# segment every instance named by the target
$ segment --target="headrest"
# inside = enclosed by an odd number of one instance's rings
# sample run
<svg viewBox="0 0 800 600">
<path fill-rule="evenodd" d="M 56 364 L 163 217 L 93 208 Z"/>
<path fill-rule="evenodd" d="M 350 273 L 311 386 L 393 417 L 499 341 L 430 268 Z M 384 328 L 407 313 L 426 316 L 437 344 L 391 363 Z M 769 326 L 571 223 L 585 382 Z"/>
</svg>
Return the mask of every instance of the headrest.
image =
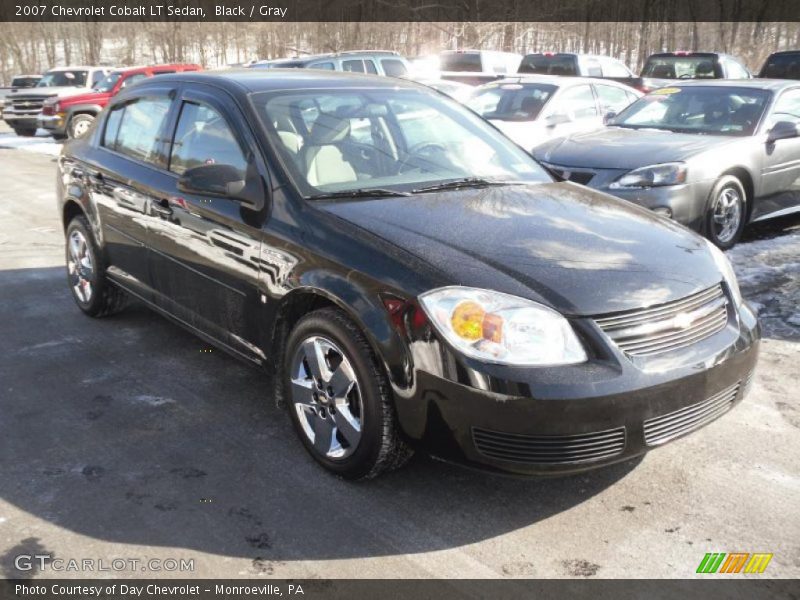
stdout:
<svg viewBox="0 0 800 600">
<path fill-rule="evenodd" d="M 330 113 L 321 112 L 312 127 L 310 144 L 315 146 L 331 144 L 345 139 L 350 134 L 350 120 L 342 118 Z"/>
<path fill-rule="evenodd" d="M 703 61 L 696 66 L 695 73 L 697 77 L 709 76 L 714 74 L 714 67 L 712 61 Z"/>
</svg>

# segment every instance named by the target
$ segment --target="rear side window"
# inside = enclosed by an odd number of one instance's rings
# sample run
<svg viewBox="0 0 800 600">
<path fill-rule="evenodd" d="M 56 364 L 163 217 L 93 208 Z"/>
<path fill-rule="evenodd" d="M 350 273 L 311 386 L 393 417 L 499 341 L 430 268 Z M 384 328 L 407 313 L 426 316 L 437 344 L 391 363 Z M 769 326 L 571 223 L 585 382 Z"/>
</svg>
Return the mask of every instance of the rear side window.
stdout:
<svg viewBox="0 0 800 600">
<path fill-rule="evenodd" d="M 362 60 L 358 59 L 356 60 L 346 60 L 342 61 L 342 66 L 344 71 L 351 72 L 357 72 L 364 73 L 364 65 Z"/>
<path fill-rule="evenodd" d="M 392 77 L 401 77 L 406 75 L 408 71 L 404 63 L 397 59 L 382 59 L 381 64 L 386 75 Z"/>
<path fill-rule="evenodd" d="M 180 175 L 187 170 L 201 165 L 222 164 L 233 166 L 244 173 L 247 167 L 246 158 L 231 128 L 223 116 L 213 108 L 207 105 L 185 102 L 182 108 L 174 138 L 169 166 L 169 170 Z"/>
<path fill-rule="evenodd" d="M 770 56 L 760 72 L 759 77 L 765 78 L 794 79 L 800 80 L 800 53 L 791 53 L 789 54 L 779 54 Z"/>
<path fill-rule="evenodd" d="M 562 95 L 557 99 L 557 112 L 569 114 L 575 119 L 587 118 L 597 116 L 597 109 L 593 93 L 590 85 L 578 85 L 564 91 Z"/>
<path fill-rule="evenodd" d="M 149 97 L 138 99 L 119 107 L 114 108 L 109 115 L 104 136 L 103 145 L 108 148 L 132 158 L 157 165 L 161 162 L 159 152 L 159 134 L 163 127 L 169 111 L 171 100 L 165 97 Z"/>
<path fill-rule="evenodd" d="M 377 69 L 374 63 L 371 59 L 365 59 L 364 62 L 366 68 L 366 72 L 372 74 L 377 74 Z"/>
<path fill-rule="evenodd" d="M 331 62 L 325 62 L 321 63 L 315 63 L 309 66 L 309 68 L 324 70 L 335 70 L 335 65 Z"/>
<path fill-rule="evenodd" d="M 146 74 L 141 73 L 137 73 L 130 76 L 124 80 L 122 84 L 122 88 L 127 87 L 143 79 L 147 78 Z"/>
</svg>

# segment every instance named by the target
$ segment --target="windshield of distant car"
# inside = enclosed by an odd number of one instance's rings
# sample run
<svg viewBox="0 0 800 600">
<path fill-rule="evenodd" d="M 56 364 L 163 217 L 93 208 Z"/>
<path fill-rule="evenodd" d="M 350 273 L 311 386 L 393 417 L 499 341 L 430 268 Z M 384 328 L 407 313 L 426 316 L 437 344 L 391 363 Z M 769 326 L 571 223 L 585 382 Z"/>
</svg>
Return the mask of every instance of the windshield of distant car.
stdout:
<svg viewBox="0 0 800 600">
<path fill-rule="evenodd" d="M 543 54 L 534 54 L 525 56 L 522 61 L 518 70 L 519 73 L 547 74 L 566 76 L 574 76 L 579 75 L 577 65 L 577 61 L 575 55 L 569 55 L 555 54 L 551 55 Z"/>
<path fill-rule="evenodd" d="M 86 83 L 88 72 L 84 70 L 80 71 L 54 71 L 46 73 L 35 87 L 57 87 L 66 86 L 83 87 Z"/>
<path fill-rule="evenodd" d="M 556 85 L 535 83 L 506 83 L 504 84 L 489 84 L 478 89 L 468 101 L 467 106 L 486 119 L 509 121 L 532 121 L 537 119 L 542 110 L 558 88 Z"/>
<path fill-rule="evenodd" d="M 752 135 L 763 114 L 771 96 L 770 92 L 759 89 L 739 87 L 699 87 L 664 87 L 636 101 L 611 121 L 610 125 L 638 129 L 661 129 L 675 132 L 737 136 Z"/>
<path fill-rule="evenodd" d="M 122 73 L 118 72 L 112 72 L 102 80 L 93 86 L 93 89 L 98 92 L 110 92 L 122 76 Z"/>
<path fill-rule="evenodd" d="M 479 178 L 499 182 L 534 183 L 552 181 L 550 177 L 531 157 L 471 111 L 438 94 L 412 89 L 333 89 L 329 90 L 296 90 L 253 94 L 252 100 L 273 146 L 281 156 L 284 164 L 303 195 L 311 196 L 324 192 L 356 191 L 363 188 L 381 188 L 401 193 L 453 180 Z"/>
<path fill-rule="evenodd" d="M 664 57 L 648 58 L 642 72 L 642 77 L 664 79 L 691 79 L 716 78 L 714 62 L 713 57 L 699 56 L 668 56 Z"/>
<path fill-rule="evenodd" d="M 759 74 L 759 77 L 764 78 L 787 79 L 800 80 L 800 53 L 788 53 L 782 54 L 771 55 Z"/>
<path fill-rule="evenodd" d="M 447 53 L 440 55 L 440 70 L 447 72 L 483 72 L 481 57 L 479 53 L 456 53 Z"/>
<path fill-rule="evenodd" d="M 11 88 L 27 88 L 34 87 L 40 79 L 39 77 L 16 77 L 12 79 Z"/>
</svg>

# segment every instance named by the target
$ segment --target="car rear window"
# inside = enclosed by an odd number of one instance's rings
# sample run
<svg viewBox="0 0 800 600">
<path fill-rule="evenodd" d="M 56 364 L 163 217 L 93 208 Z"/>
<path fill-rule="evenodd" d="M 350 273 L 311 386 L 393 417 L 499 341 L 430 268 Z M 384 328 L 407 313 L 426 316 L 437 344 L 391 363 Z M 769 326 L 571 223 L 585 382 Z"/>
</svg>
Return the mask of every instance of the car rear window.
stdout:
<svg viewBox="0 0 800 600">
<path fill-rule="evenodd" d="M 16 77 L 12 79 L 11 87 L 22 88 L 26 88 L 35 86 L 39 79 L 38 77 Z"/>
<path fill-rule="evenodd" d="M 664 57 L 650 57 L 642 70 L 642 77 L 647 77 L 659 79 L 693 79 L 716 78 L 715 58 L 708 56 L 668 56 Z"/>
<path fill-rule="evenodd" d="M 481 57 L 479 53 L 452 53 L 446 54 L 440 56 L 440 70 L 454 72 L 483 72 Z"/>
<path fill-rule="evenodd" d="M 546 74 L 568 76 L 574 76 L 578 74 L 577 60 L 575 56 L 567 55 L 553 55 L 536 54 L 525 56 L 520 65 L 518 72 L 525 73 Z"/>
<path fill-rule="evenodd" d="M 773 55 L 768 58 L 758 77 L 767 78 L 800 80 L 800 52 L 788 54 L 779 54 Z"/>
</svg>

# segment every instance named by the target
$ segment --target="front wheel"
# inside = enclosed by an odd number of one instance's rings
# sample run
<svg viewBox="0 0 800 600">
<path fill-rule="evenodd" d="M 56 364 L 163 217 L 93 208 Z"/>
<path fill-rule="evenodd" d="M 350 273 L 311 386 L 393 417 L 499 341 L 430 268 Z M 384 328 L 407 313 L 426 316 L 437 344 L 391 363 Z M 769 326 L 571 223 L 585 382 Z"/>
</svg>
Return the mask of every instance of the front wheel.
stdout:
<svg viewBox="0 0 800 600">
<path fill-rule="evenodd" d="M 94 116 L 87 114 L 79 114 L 74 116 L 70 119 L 67 131 L 69 138 L 76 139 L 84 136 L 88 131 L 96 118 Z"/>
<path fill-rule="evenodd" d="M 740 180 L 733 176 L 724 176 L 717 181 L 710 195 L 705 220 L 705 231 L 707 238 L 723 250 L 733 247 L 740 238 L 745 225 L 746 215 L 746 195 Z"/>
<path fill-rule="evenodd" d="M 412 451 L 402 438 L 397 425 L 389 384 L 373 352 L 361 331 L 342 311 L 328 308 L 316 311 L 301 319 L 289 336 L 283 367 L 291 420 L 304 446 L 316 461 L 332 472 L 348 479 L 370 478 L 403 465 L 412 456 Z"/>
<path fill-rule="evenodd" d="M 71 220 L 66 229 L 66 255 L 68 283 L 74 300 L 80 309 L 86 314 L 93 317 L 102 317 L 116 313 L 125 306 L 125 293 L 107 279 L 101 257 L 93 238 L 89 224 L 85 217 L 79 216 Z"/>
</svg>

